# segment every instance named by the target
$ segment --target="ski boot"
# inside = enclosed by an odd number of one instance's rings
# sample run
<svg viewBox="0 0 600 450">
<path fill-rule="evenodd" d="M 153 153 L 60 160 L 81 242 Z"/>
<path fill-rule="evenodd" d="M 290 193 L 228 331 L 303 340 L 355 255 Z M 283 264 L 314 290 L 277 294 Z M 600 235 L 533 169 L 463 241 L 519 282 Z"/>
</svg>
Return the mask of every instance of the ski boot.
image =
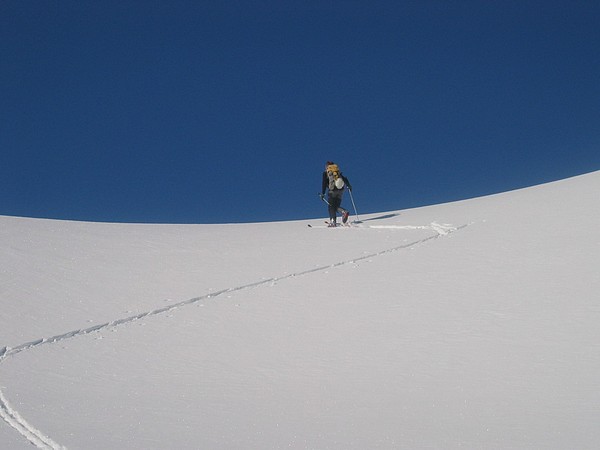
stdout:
<svg viewBox="0 0 600 450">
<path fill-rule="evenodd" d="M 349 213 L 348 211 L 344 211 L 342 214 L 342 223 L 345 224 L 347 223 L 349 217 Z"/>
</svg>

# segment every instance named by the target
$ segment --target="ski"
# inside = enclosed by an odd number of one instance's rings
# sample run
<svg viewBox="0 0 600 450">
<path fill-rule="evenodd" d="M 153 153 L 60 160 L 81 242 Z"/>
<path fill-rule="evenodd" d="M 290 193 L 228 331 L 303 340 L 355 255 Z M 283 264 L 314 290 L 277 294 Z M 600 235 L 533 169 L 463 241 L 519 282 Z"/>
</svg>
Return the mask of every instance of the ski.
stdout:
<svg viewBox="0 0 600 450">
<path fill-rule="evenodd" d="M 338 224 L 334 227 L 329 226 L 329 222 L 324 220 L 325 226 L 321 225 L 316 225 L 308 224 L 306 225 L 310 228 L 337 228 L 352 227 L 352 226 L 349 222 L 345 224 Z"/>
</svg>

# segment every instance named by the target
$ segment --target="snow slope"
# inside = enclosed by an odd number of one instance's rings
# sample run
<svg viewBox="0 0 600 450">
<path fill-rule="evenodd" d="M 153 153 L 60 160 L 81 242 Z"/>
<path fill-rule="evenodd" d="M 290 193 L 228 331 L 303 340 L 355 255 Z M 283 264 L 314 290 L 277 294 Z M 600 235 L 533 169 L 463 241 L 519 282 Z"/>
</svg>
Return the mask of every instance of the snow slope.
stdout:
<svg viewBox="0 0 600 450">
<path fill-rule="evenodd" d="M 9 449 L 44 448 L 98 449 L 115 448 L 263 449 L 270 448 L 355 449 L 376 448 L 596 448 L 600 439 L 600 272 L 600 171 L 580 177 L 479 199 L 361 217 L 363 223 L 351 228 L 321 229 L 322 219 L 262 224 L 184 225 L 102 224 L 0 217 L 0 418 L 0 447 Z"/>
</svg>

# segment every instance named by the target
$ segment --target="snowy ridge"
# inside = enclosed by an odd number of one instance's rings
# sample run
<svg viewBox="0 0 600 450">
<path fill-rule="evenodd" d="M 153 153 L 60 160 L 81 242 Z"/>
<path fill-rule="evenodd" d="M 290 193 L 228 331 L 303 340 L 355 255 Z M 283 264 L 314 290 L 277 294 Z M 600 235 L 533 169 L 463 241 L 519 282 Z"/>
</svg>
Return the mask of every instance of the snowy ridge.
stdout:
<svg viewBox="0 0 600 450">
<path fill-rule="evenodd" d="M 1 347 L 0 352 L 0 364 L 9 357 L 28 350 L 47 344 L 51 344 L 131 323 L 146 317 L 160 315 L 187 305 L 193 304 L 227 294 L 272 284 L 289 279 L 311 274 L 373 258 L 401 250 L 415 247 L 465 228 L 468 224 L 456 227 L 448 224 L 441 225 L 434 222 L 428 226 L 394 226 L 390 228 L 401 229 L 419 229 L 436 231 L 430 236 L 404 244 L 354 258 L 289 274 L 279 277 L 274 277 L 235 287 L 228 288 L 202 296 L 196 297 L 173 304 L 166 307 L 160 308 L 86 328 L 74 330 L 47 338 L 41 338 L 13 347 Z M 39 448 L 57 450 L 67 448 L 58 444 L 31 425 L 15 411 L 3 394 L 0 387 L 0 417 L 26 439 Z M 384 226 L 367 226 L 366 228 L 387 228 Z"/>
<path fill-rule="evenodd" d="M 101 224 L 0 217 L 0 289 L 3 303 L 0 330 L 0 447 L 26 450 L 32 444 L 40 448 L 167 448 L 196 449 L 330 448 L 342 450 L 372 448 L 514 448 L 533 449 L 596 448 L 600 439 L 599 322 L 600 210 L 598 206 L 599 172 L 544 185 L 481 198 L 408 210 L 375 213 L 339 231 L 306 229 L 311 220 L 257 224 L 197 225 Z"/>
</svg>

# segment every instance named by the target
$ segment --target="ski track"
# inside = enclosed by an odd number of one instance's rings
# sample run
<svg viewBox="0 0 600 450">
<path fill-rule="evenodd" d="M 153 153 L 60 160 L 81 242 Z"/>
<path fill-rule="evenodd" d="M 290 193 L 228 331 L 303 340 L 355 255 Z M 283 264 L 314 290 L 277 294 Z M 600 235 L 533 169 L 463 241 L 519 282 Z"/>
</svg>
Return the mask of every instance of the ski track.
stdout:
<svg viewBox="0 0 600 450">
<path fill-rule="evenodd" d="M 362 261 L 426 243 L 465 228 L 470 224 L 455 227 L 445 224 L 439 224 L 434 222 L 429 225 L 423 226 L 380 225 L 358 226 L 358 228 L 387 229 L 396 229 L 401 230 L 420 229 L 436 231 L 433 235 L 416 241 L 369 254 L 360 257 L 285 275 L 266 279 L 240 286 L 228 288 L 215 292 L 186 300 L 164 307 L 86 328 L 71 331 L 48 338 L 42 338 L 13 347 L 0 347 L 0 364 L 9 357 L 17 354 L 43 345 L 55 343 L 76 337 L 131 323 L 146 317 L 163 314 L 181 307 L 227 294 L 271 284 L 288 279 L 324 271 L 329 269 L 356 263 Z M 0 386 L 0 417 L 32 444 L 41 449 L 62 450 L 67 448 L 58 444 L 28 423 L 10 404 L 3 394 Z"/>
<path fill-rule="evenodd" d="M 44 449 L 58 450 L 66 448 L 54 442 L 54 441 L 32 426 L 18 414 L 19 413 L 12 408 L 0 389 L 0 417 L 18 432 L 31 443 L 39 448 Z"/>
</svg>

